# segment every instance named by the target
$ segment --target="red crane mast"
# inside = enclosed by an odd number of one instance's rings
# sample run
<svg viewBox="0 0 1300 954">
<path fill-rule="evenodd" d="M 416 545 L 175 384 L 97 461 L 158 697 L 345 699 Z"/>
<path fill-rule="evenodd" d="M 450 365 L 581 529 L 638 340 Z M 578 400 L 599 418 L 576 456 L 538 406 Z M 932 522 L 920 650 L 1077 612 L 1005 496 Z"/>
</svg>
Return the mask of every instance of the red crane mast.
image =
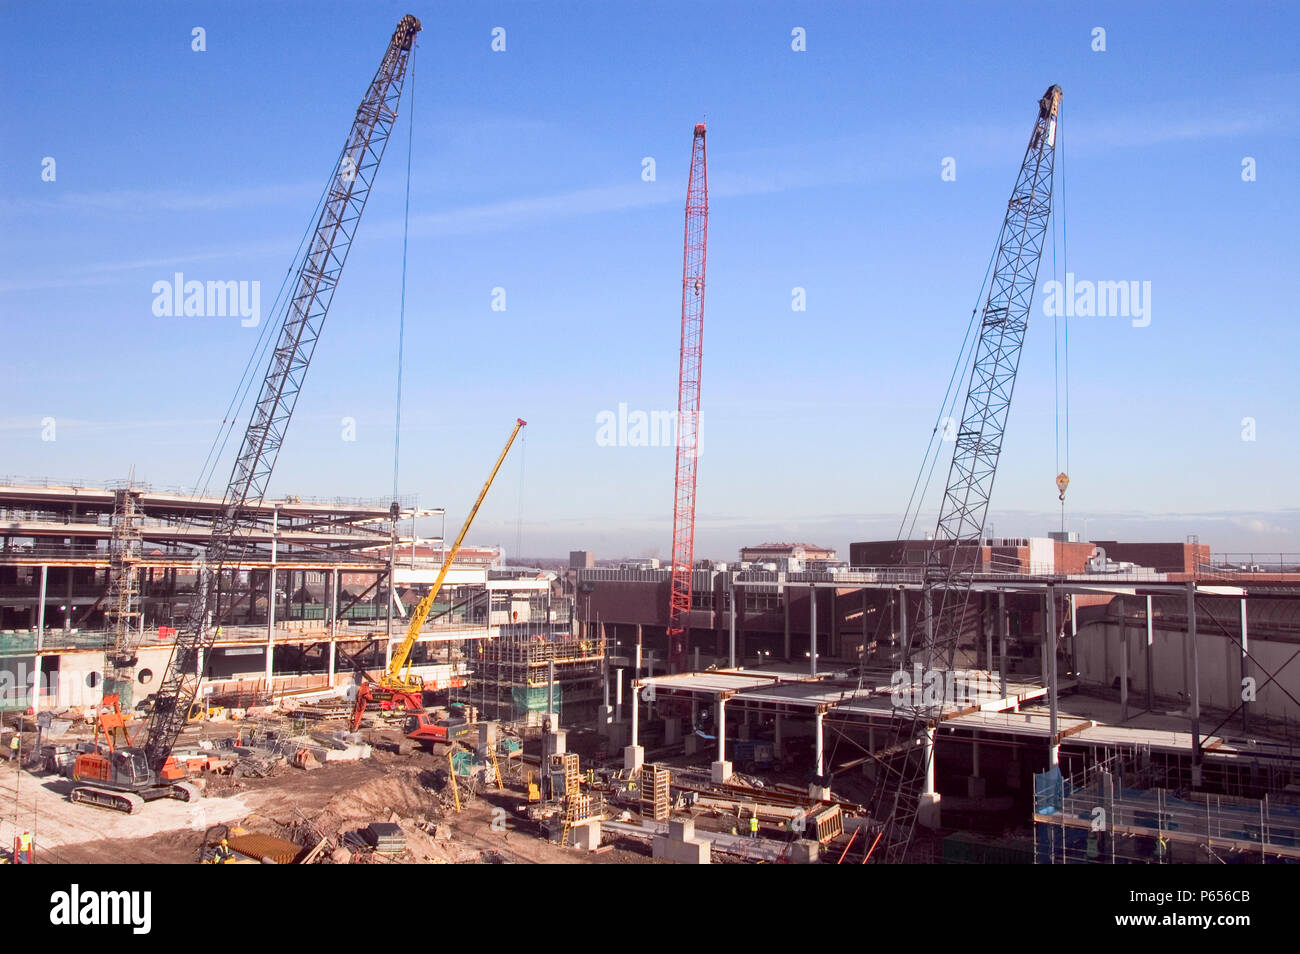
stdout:
<svg viewBox="0 0 1300 954">
<path fill-rule="evenodd" d="M 694 129 L 692 156 L 685 215 L 684 259 L 682 289 L 682 322 L 680 356 L 672 569 L 668 628 L 670 673 L 686 670 L 689 642 L 689 616 L 692 606 L 692 582 L 698 442 L 708 214 L 705 123 L 697 123 Z"/>
</svg>

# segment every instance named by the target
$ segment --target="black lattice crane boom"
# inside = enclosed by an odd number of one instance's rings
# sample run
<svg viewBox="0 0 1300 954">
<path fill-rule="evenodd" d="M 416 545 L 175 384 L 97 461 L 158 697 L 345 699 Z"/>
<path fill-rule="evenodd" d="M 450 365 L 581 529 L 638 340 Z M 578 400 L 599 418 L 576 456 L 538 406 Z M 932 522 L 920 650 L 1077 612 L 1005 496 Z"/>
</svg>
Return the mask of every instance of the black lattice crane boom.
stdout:
<svg viewBox="0 0 1300 954">
<path fill-rule="evenodd" d="M 311 240 L 299 266 L 268 367 L 203 556 L 199 582 L 184 627 L 180 631 L 151 713 L 145 751 L 150 768 L 160 771 L 185 724 L 187 713 L 198 692 L 201 673 L 196 671 L 196 659 L 210 650 L 214 639 L 207 626 L 213 582 L 226 562 L 242 553 L 240 537 L 248 508 L 262 501 L 336 287 L 393 128 L 409 61 L 421 23 L 409 14 L 398 23 L 380 65 L 362 99 L 336 167 Z"/>
<path fill-rule="evenodd" d="M 1053 84 L 1040 99 L 1034 125 L 1007 209 L 999 238 L 952 459 L 933 541 L 928 549 L 921 600 L 922 615 L 901 667 L 908 672 L 919 666 L 924 674 L 953 672 L 968 614 L 972 570 L 978 566 L 980 548 L 1010 408 L 1051 213 L 1057 125 L 1062 92 Z M 892 746 L 875 754 L 886 769 L 873 808 L 886 833 L 881 860 L 896 863 L 903 861 L 917 821 L 921 779 L 932 777 L 933 740 L 943 704 L 912 706 Z"/>
</svg>

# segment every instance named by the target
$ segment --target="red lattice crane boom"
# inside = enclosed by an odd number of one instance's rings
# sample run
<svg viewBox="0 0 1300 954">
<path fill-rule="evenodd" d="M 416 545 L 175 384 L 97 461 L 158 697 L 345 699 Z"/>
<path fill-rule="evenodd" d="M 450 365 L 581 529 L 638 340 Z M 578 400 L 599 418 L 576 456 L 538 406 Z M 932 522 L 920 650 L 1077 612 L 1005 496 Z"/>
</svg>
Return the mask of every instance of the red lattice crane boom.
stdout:
<svg viewBox="0 0 1300 954">
<path fill-rule="evenodd" d="M 682 290 L 682 312 L 672 566 L 668 630 L 670 672 L 685 671 L 689 645 L 689 615 L 692 605 L 692 582 L 700 396 L 708 215 L 705 123 L 695 125 L 685 216 L 684 258 Z"/>
</svg>

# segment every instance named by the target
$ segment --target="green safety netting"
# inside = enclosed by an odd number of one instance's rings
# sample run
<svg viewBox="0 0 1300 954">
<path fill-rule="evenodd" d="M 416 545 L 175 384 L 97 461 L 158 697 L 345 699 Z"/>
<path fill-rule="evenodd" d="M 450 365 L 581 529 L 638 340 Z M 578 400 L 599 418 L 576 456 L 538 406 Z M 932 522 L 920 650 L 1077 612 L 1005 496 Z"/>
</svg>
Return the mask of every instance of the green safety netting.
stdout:
<svg viewBox="0 0 1300 954">
<path fill-rule="evenodd" d="M 562 713 L 562 687 L 556 684 L 553 689 L 546 687 L 516 688 L 512 689 L 512 700 L 515 718 L 521 718 L 527 713 L 548 711 L 548 700 L 553 696 L 554 709 L 558 713 Z"/>
</svg>

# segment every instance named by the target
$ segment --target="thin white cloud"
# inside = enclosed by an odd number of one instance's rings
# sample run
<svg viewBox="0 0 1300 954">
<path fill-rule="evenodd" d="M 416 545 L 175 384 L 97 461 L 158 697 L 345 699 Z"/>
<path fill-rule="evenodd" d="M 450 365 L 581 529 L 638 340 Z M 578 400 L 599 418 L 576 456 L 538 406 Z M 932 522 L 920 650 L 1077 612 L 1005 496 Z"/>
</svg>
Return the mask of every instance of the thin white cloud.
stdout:
<svg viewBox="0 0 1300 954">
<path fill-rule="evenodd" d="M 0 201 L 0 214 L 29 214 L 40 211 L 107 213 L 115 215 L 204 212 L 222 211 L 287 203 L 300 203 L 305 198 L 320 196 L 320 184 L 310 185 L 305 183 L 279 184 L 205 192 L 174 190 L 112 190 L 97 192 L 61 192 L 47 198 L 13 198 Z"/>
<path fill-rule="evenodd" d="M 1024 137 L 1024 124 L 957 124 L 941 130 L 905 126 L 819 141 L 746 150 L 729 156 L 731 171 L 717 171 L 710 186 L 714 196 L 734 198 L 871 181 L 907 174 L 911 165 L 898 162 L 898 155 L 929 151 L 936 139 L 964 146 L 963 161 L 1004 161 L 1005 141 Z M 1296 118 L 1294 106 L 1265 103 L 1247 112 L 1217 104 L 1167 103 L 1137 113 L 1071 125 L 1067 116 L 1063 126 L 1074 154 L 1244 135 L 1290 127 Z M 683 198 L 675 184 L 638 182 L 614 186 L 597 186 L 473 205 L 411 217 L 412 236 L 451 236 L 519 228 L 563 219 L 679 204 Z M 136 191 L 70 194 L 37 204 L 44 207 L 112 211 L 216 211 L 294 201 L 320 193 L 306 183 L 237 189 L 212 194 Z M 0 293 L 110 284 L 115 274 L 139 269 L 184 266 L 199 262 L 283 253 L 288 241 L 238 245 L 175 256 L 106 262 L 85 266 L 78 273 L 0 282 Z M 366 230 L 373 238 L 401 235 L 402 221 L 393 219 L 376 223 Z M 33 200 L 0 201 L 0 211 L 28 208 Z M 889 150 L 879 149 L 881 141 L 892 144 Z"/>
</svg>

